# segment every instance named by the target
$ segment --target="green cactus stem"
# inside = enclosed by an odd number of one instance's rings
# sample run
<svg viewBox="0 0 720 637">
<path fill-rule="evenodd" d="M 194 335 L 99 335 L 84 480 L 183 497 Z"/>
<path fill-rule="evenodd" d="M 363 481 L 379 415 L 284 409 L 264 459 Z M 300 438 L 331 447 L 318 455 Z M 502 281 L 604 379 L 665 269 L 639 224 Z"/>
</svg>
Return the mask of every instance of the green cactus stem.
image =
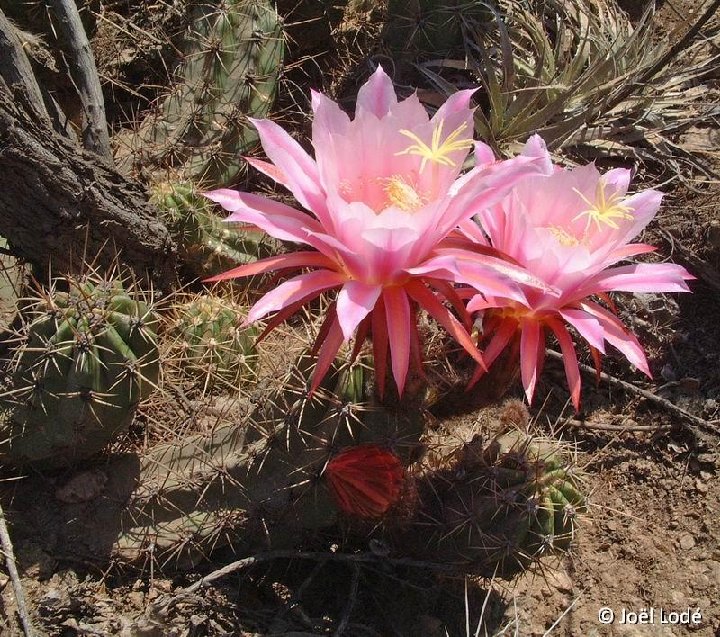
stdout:
<svg viewBox="0 0 720 637">
<path fill-rule="evenodd" d="M 213 204 L 189 182 L 175 183 L 164 182 L 155 186 L 150 200 L 158 207 L 167 226 L 178 246 L 179 256 L 186 271 L 193 277 L 207 277 L 266 256 L 279 249 L 279 245 L 260 230 L 227 222 L 213 212 Z"/>
<path fill-rule="evenodd" d="M 254 345 L 258 332 L 255 327 L 240 327 L 245 313 L 242 307 L 233 301 L 211 294 L 202 294 L 175 308 L 173 324 L 169 331 L 171 345 L 168 358 L 183 376 L 197 378 L 201 384 L 203 394 L 214 387 L 237 389 L 240 385 L 252 382 L 256 379 L 258 358 Z"/>
<path fill-rule="evenodd" d="M 40 290 L 36 299 L 26 299 L 22 325 L 17 335 L 17 341 L 6 364 L 7 385 L 0 401 L 4 416 L 0 431 L 0 459 L 18 465 L 32 464 L 46 468 L 69 465 L 99 451 L 129 427 L 139 402 L 147 397 L 158 384 L 159 363 L 155 332 L 158 320 L 149 302 L 133 289 L 126 289 L 118 278 L 87 275 L 79 278 L 69 276 L 55 280 L 47 291 Z"/>
<path fill-rule="evenodd" d="M 425 538 L 421 550 L 426 558 L 457 565 L 460 570 L 490 577 L 495 576 L 508 577 L 531 566 L 542 556 L 569 550 L 575 536 L 578 515 L 586 510 L 586 499 L 579 489 L 577 475 L 564 447 L 555 441 L 537 439 L 517 429 L 491 440 L 486 446 L 480 441 L 472 441 L 461 450 L 456 460 L 449 468 L 429 473 L 419 486 L 421 504 L 417 529 L 418 537 Z"/>
<path fill-rule="evenodd" d="M 186 179 L 216 186 L 234 184 L 244 167 L 242 156 L 258 143 L 258 136 L 247 117 L 264 118 L 273 103 L 284 53 L 284 41 L 282 24 L 271 3 L 264 0 L 224 0 L 218 3 L 195 3 L 184 43 L 181 47 L 183 59 L 177 74 L 178 79 L 168 95 L 158 103 L 156 110 L 144 120 L 128 145 L 135 150 L 125 161 L 124 168 L 148 172 L 178 179 Z"/>
</svg>

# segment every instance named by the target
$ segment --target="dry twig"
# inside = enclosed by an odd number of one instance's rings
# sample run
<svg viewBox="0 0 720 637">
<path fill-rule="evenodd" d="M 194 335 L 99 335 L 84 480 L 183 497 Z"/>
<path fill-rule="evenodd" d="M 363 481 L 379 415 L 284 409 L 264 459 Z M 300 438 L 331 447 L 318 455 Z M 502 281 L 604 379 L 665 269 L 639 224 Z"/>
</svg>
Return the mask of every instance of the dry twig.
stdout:
<svg viewBox="0 0 720 637">
<path fill-rule="evenodd" d="M 5 557 L 6 566 L 11 580 L 18 610 L 18 613 L 25 637 L 32 637 L 34 632 L 27 608 L 24 592 L 17 569 L 16 564 L 13 547 L 8 531 L 2 506 L 0 504 L 0 544 Z"/>
<path fill-rule="evenodd" d="M 235 561 L 210 573 L 188 587 L 175 592 L 180 595 L 193 594 L 220 579 L 258 564 L 279 559 L 290 559 L 319 560 L 329 562 L 343 562 L 353 564 L 386 562 L 393 565 L 432 570 L 437 572 L 456 573 L 457 569 L 453 565 L 402 558 L 394 558 L 380 557 L 373 552 L 348 554 L 344 553 L 315 552 L 284 550 L 261 553 Z"/>
<path fill-rule="evenodd" d="M 656 394 L 651 391 L 641 388 L 629 382 L 620 379 L 604 372 L 599 373 L 592 367 L 578 362 L 580 370 L 597 378 L 609 384 L 623 389 L 648 400 L 653 403 L 665 409 L 679 418 L 684 427 L 699 439 L 707 442 L 707 434 L 711 434 L 716 437 L 720 434 L 720 429 L 716 421 L 708 421 L 688 412 L 671 401 Z M 552 350 L 546 350 L 548 355 L 557 360 L 562 360 L 562 355 Z"/>
<path fill-rule="evenodd" d="M 63 39 L 66 44 L 68 56 L 67 63 L 81 101 L 84 113 L 83 132 L 83 140 L 84 146 L 110 162 L 112 158 L 107 124 L 105 116 L 104 99 L 92 51 L 75 2 L 71 0 L 52 0 L 52 4 L 59 18 L 58 26 L 62 33 Z"/>
</svg>

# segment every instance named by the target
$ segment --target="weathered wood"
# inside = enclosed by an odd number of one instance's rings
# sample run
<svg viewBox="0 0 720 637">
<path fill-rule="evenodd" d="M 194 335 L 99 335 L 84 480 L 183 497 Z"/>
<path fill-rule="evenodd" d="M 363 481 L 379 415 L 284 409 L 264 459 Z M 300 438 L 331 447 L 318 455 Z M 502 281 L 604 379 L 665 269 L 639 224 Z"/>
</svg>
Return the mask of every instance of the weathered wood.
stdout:
<svg viewBox="0 0 720 637">
<path fill-rule="evenodd" d="M 76 5 L 75 0 L 50 0 L 58 18 L 58 29 L 61 31 L 63 46 L 67 51 L 66 60 L 73 80 L 78 92 L 83 110 L 83 128 L 82 132 L 83 146 L 112 163 L 112 157 L 102 91 L 95 64 L 95 60 Z"/>
<path fill-rule="evenodd" d="M 43 101 L 42 94 L 32 70 L 30 62 L 25 53 L 14 26 L 0 10 L 0 76 L 4 79 L 8 86 L 22 86 L 36 117 L 49 121 L 49 117 Z"/>
<path fill-rule="evenodd" d="M 29 114 L 26 105 L 34 102 L 21 85 L 10 86 L 0 80 L 0 235 L 5 236 L 17 255 L 38 265 L 45 271 L 65 272 L 82 270 L 85 257 L 99 265 L 111 265 L 117 262 L 132 269 L 139 280 L 151 279 L 160 289 L 171 289 L 175 282 L 175 248 L 167 230 L 148 201 L 144 188 L 98 160 L 97 156 L 76 146 L 53 131 L 48 124 Z"/>
</svg>

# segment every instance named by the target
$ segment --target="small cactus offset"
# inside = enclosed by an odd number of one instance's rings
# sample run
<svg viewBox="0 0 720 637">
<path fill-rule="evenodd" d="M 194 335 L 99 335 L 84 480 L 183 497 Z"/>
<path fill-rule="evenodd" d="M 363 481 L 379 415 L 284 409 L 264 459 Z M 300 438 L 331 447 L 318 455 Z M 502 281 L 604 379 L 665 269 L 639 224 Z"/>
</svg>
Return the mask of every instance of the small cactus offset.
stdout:
<svg viewBox="0 0 720 637">
<path fill-rule="evenodd" d="M 559 443 L 534 437 L 516 428 L 485 443 L 474 439 L 460 450 L 449 467 L 430 473 L 422 479 L 419 488 L 421 502 L 417 533 L 426 538 L 422 550 L 425 557 L 457 565 L 463 571 L 488 576 L 508 577 L 531 566 L 539 557 L 568 550 L 575 535 L 578 514 L 585 511 L 586 499 L 579 489 L 575 471 L 566 449 Z"/>
<path fill-rule="evenodd" d="M 268 255 L 277 248 L 266 234 L 259 230 L 240 227 L 236 224 L 228 223 L 214 213 L 212 203 L 205 197 L 189 182 L 177 183 L 164 182 L 155 186 L 150 200 L 158 207 L 167 226 L 178 246 L 179 255 L 184 267 L 191 276 L 206 277 Z"/>
<path fill-rule="evenodd" d="M 150 303 L 135 290 L 125 288 L 119 278 L 91 276 L 66 277 L 55 280 L 47 291 L 40 290 L 36 299 L 24 299 L 23 323 L 17 334 L 17 341 L 6 364 L 6 388 L 0 401 L 5 414 L 0 430 L 0 458 L 15 465 L 40 464 L 44 467 L 66 466 L 96 453 L 129 427 L 138 404 L 158 385 L 159 361 L 155 332 L 158 320 Z"/>
<path fill-rule="evenodd" d="M 258 142 L 257 134 L 247 117 L 264 117 L 273 103 L 278 77 L 284 54 L 284 42 L 281 22 L 271 3 L 264 0 L 224 0 L 216 3 L 196 2 L 191 10 L 183 51 L 183 61 L 178 72 L 178 81 L 154 112 L 141 123 L 135 138 L 129 142 L 134 151 L 127 159 L 132 165 L 125 168 L 144 170 L 217 186 L 233 184 L 244 167 L 242 156 Z"/>
<path fill-rule="evenodd" d="M 227 299 L 211 294 L 202 294 L 176 307 L 173 312 L 173 324 L 169 330 L 170 344 L 169 359 L 182 375 L 199 379 L 203 393 L 217 386 L 227 389 L 236 389 L 241 385 L 255 380 L 257 371 L 258 355 L 253 344 L 259 332 L 253 327 L 240 327 L 243 317 L 242 307 L 231 299 Z"/>
</svg>

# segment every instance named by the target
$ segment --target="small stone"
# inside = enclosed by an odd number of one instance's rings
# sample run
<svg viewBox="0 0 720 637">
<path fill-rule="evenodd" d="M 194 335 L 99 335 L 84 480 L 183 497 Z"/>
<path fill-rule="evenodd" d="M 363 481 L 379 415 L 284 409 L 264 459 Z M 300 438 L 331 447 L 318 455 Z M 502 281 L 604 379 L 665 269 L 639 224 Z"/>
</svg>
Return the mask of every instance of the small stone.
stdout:
<svg viewBox="0 0 720 637">
<path fill-rule="evenodd" d="M 193 614 L 190 618 L 190 623 L 193 628 L 197 628 L 201 626 L 206 623 L 208 619 L 207 616 Z"/>
<path fill-rule="evenodd" d="M 673 368 L 673 366 L 669 363 L 667 363 L 661 368 L 660 373 L 661 377 L 667 382 L 672 382 L 677 380 L 677 375 Z"/>
<path fill-rule="evenodd" d="M 555 589 L 563 593 L 570 594 L 573 590 L 573 583 L 567 572 L 560 570 L 551 570 L 546 575 L 546 581 L 550 587 L 550 588 Z"/>
<path fill-rule="evenodd" d="M 716 586 L 720 586 L 720 562 L 713 560 L 709 560 L 705 562 L 706 569 L 706 573 L 709 578 Z"/>
<path fill-rule="evenodd" d="M 133 607 L 140 608 L 144 607 L 145 594 L 141 591 L 132 591 L 126 595 L 129 602 Z"/>
<path fill-rule="evenodd" d="M 679 541 L 680 547 L 684 550 L 689 550 L 693 548 L 696 543 L 694 538 L 692 535 L 686 533 L 686 534 L 682 535 Z"/>
<path fill-rule="evenodd" d="M 716 248 L 720 247 L 720 220 L 713 219 L 710 223 L 707 229 L 707 237 L 708 241 L 712 246 Z"/>
<path fill-rule="evenodd" d="M 693 589 L 701 589 L 705 591 L 710 583 L 710 580 L 707 575 L 703 574 L 699 574 L 694 577 L 692 583 Z"/>
</svg>

